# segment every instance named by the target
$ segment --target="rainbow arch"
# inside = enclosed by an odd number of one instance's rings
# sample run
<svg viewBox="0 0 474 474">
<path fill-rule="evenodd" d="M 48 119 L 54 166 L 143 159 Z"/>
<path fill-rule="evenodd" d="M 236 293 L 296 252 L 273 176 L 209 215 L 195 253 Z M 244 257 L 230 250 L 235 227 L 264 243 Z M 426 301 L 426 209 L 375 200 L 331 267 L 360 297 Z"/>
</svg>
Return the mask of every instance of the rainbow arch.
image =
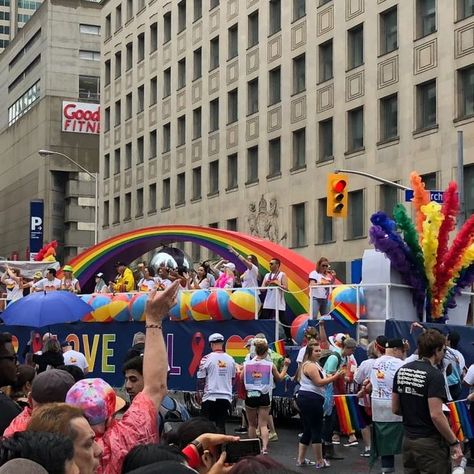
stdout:
<svg viewBox="0 0 474 474">
<path fill-rule="evenodd" d="M 115 262 L 121 260 L 129 263 L 144 254 L 162 245 L 177 242 L 191 242 L 207 248 L 226 259 L 235 263 L 240 272 L 246 268 L 235 256 L 228 251 L 229 245 L 242 255 L 255 254 L 259 261 L 259 270 L 263 275 L 269 271 L 269 260 L 273 257 L 279 258 L 281 262 L 281 267 L 288 277 L 289 292 L 286 296 L 287 306 L 293 315 L 298 315 L 309 311 L 308 291 L 308 273 L 314 269 L 314 263 L 295 252 L 269 241 L 238 232 L 200 226 L 182 225 L 168 225 L 149 227 L 135 230 L 112 237 L 90 248 L 77 256 L 69 263 L 74 269 L 75 276 L 78 278 L 83 289 L 91 289 L 95 273 L 102 272 L 109 278 L 113 276 Z"/>
</svg>

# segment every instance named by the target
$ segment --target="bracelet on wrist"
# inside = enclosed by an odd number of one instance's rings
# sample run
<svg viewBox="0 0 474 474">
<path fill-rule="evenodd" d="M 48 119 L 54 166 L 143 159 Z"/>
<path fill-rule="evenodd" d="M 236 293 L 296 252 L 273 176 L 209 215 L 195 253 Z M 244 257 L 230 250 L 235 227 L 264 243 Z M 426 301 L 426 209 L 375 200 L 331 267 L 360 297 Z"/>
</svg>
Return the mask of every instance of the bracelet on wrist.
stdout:
<svg viewBox="0 0 474 474">
<path fill-rule="evenodd" d="M 158 324 L 146 324 L 145 327 L 147 329 L 162 329 L 162 324 L 160 323 Z"/>
<path fill-rule="evenodd" d="M 457 440 L 449 444 L 450 447 L 454 447 L 460 444 L 459 440 L 455 439 Z"/>
</svg>

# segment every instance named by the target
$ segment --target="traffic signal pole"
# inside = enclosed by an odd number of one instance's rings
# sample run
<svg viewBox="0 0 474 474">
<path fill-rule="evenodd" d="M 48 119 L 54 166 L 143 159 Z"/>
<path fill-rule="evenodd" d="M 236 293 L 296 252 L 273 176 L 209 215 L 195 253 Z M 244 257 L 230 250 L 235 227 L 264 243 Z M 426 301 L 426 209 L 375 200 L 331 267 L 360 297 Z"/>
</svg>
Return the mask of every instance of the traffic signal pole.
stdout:
<svg viewBox="0 0 474 474">
<path fill-rule="evenodd" d="M 396 188 L 404 190 L 411 190 L 411 188 L 389 180 L 383 178 L 366 172 L 354 170 L 340 169 L 334 171 L 337 175 L 338 173 L 353 174 L 363 176 Z"/>
</svg>

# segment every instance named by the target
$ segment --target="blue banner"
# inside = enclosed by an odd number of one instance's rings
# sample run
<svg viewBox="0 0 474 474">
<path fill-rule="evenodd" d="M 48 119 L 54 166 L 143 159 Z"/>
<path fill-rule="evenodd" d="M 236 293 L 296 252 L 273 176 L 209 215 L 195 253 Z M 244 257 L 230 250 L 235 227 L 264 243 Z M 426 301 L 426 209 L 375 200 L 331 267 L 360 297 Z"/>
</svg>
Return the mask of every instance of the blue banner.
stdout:
<svg viewBox="0 0 474 474">
<path fill-rule="evenodd" d="M 30 203 L 30 217 L 29 236 L 29 240 L 30 254 L 34 254 L 40 251 L 43 246 L 43 236 L 44 230 L 43 226 L 44 210 L 44 205 L 43 200 L 31 200 Z"/>
</svg>

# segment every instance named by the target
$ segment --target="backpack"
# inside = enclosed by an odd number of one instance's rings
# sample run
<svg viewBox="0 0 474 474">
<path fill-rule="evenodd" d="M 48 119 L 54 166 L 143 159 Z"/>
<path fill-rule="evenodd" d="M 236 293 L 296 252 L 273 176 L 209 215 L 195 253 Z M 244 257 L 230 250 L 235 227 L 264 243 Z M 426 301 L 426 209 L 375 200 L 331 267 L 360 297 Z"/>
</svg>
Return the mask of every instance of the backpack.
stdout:
<svg viewBox="0 0 474 474">
<path fill-rule="evenodd" d="M 319 365 L 324 368 L 325 365 L 329 357 L 332 355 L 336 356 L 338 360 L 337 368 L 338 370 L 341 366 L 342 362 L 342 358 L 341 354 L 337 351 L 333 351 L 329 349 L 324 349 L 321 354 L 320 360 L 319 361 Z"/>
</svg>

